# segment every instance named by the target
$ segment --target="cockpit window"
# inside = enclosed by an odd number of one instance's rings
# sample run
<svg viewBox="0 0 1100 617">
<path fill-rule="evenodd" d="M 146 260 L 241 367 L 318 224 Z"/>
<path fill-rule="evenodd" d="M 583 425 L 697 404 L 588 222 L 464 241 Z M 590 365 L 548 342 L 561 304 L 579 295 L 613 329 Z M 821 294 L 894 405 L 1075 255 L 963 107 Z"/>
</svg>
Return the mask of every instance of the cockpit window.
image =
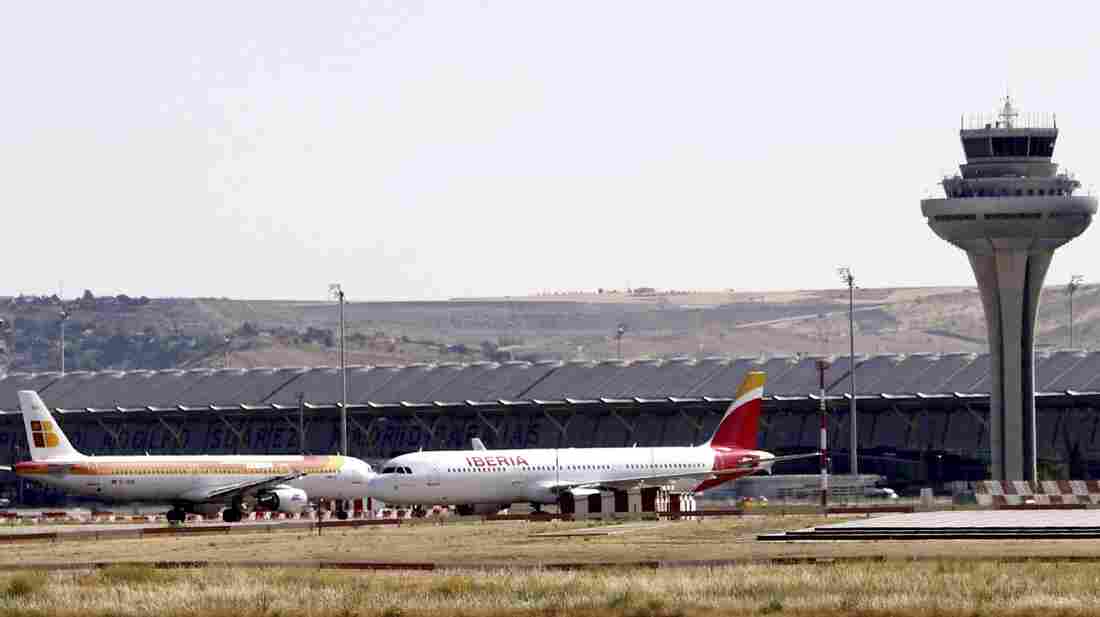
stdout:
<svg viewBox="0 0 1100 617">
<path fill-rule="evenodd" d="M 387 474 L 396 473 L 396 467 L 384 467 L 382 471 L 380 472 L 383 474 Z"/>
<path fill-rule="evenodd" d="M 412 472 L 411 468 L 407 467 L 402 467 L 400 473 L 408 474 L 412 474 Z"/>
</svg>

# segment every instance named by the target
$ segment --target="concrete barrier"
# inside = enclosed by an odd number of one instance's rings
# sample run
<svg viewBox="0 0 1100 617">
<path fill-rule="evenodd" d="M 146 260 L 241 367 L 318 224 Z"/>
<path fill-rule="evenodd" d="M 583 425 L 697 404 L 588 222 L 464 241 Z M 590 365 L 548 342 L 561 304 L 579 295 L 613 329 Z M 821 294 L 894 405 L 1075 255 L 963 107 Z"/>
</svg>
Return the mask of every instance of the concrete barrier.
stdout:
<svg viewBox="0 0 1100 617">
<path fill-rule="evenodd" d="M 1021 505 L 1030 504 L 1042 505 L 1077 504 L 1100 504 L 1100 481 L 1092 480 L 1060 480 L 1058 481 L 983 481 L 975 482 L 975 497 L 978 505 L 991 506 Z"/>
</svg>

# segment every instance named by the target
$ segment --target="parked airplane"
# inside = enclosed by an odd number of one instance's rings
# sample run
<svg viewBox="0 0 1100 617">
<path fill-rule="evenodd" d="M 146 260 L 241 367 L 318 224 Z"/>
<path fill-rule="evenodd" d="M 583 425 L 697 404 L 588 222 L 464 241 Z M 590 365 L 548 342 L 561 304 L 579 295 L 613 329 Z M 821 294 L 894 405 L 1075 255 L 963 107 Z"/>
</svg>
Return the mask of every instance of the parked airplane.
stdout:
<svg viewBox="0 0 1100 617">
<path fill-rule="evenodd" d="M 749 372 L 711 438 L 702 445 L 694 447 L 650 447 L 486 450 L 480 440 L 473 441 L 474 450 L 418 452 L 402 455 L 390 460 L 369 484 L 368 495 L 390 504 L 423 506 L 439 504 L 456 505 L 460 514 L 497 512 L 515 502 L 529 502 L 536 506 L 557 502 L 564 492 L 580 497 L 597 493 L 601 489 L 625 489 L 647 486 L 663 486 L 672 481 L 686 479 L 698 481 L 695 491 L 700 492 L 736 478 L 763 470 L 770 472 L 772 465 L 783 460 L 813 456 L 818 454 L 777 457 L 766 451 L 757 450 L 758 423 L 765 379 L 764 372 Z"/>
<path fill-rule="evenodd" d="M 310 498 L 345 500 L 364 497 L 369 480 L 375 475 L 368 464 L 356 458 L 340 456 L 253 456 L 249 455 L 139 456 L 86 456 L 73 447 L 35 391 L 19 391 L 19 397 L 32 461 L 1 469 L 13 471 L 19 476 L 57 487 L 70 493 L 111 501 L 171 503 L 172 508 L 167 514 L 168 521 L 181 522 L 189 512 L 213 515 L 223 508 L 222 517 L 225 522 L 239 522 L 244 513 L 257 506 L 274 511 L 297 513 L 306 509 Z M 337 518 L 347 518 L 347 511 L 337 510 Z"/>
</svg>

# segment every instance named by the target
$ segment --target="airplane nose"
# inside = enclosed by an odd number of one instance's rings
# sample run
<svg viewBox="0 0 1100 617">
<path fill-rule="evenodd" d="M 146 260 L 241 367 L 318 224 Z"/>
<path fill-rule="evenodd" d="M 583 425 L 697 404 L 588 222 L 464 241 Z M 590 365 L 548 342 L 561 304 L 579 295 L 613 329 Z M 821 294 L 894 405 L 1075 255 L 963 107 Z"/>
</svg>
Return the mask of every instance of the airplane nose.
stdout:
<svg viewBox="0 0 1100 617">
<path fill-rule="evenodd" d="M 368 480 L 366 490 L 366 496 L 372 498 L 380 498 L 383 493 L 383 480 L 379 475 L 375 475 Z"/>
</svg>

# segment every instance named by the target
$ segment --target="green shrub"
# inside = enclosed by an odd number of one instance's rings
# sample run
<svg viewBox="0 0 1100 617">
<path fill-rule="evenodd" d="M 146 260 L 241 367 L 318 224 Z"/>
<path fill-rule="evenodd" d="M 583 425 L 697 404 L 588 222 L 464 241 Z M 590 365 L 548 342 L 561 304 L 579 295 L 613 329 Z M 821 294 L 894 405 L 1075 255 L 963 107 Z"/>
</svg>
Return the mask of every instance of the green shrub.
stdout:
<svg viewBox="0 0 1100 617">
<path fill-rule="evenodd" d="M 115 585 L 136 585 L 159 584 L 173 581 L 176 577 L 175 573 L 157 569 L 150 565 L 143 565 L 133 564 L 131 565 L 113 565 L 99 570 L 97 574 L 98 581 L 102 584 Z"/>
<path fill-rule="evenodd" d="M 26 572 L 17 574 L 4 581 L 2 595 L 7 598 L 14 599 L 23 598 L 37 593 L 44 589 L 47 583 L 47 574 L 44 572 Z"/>
</svg>

